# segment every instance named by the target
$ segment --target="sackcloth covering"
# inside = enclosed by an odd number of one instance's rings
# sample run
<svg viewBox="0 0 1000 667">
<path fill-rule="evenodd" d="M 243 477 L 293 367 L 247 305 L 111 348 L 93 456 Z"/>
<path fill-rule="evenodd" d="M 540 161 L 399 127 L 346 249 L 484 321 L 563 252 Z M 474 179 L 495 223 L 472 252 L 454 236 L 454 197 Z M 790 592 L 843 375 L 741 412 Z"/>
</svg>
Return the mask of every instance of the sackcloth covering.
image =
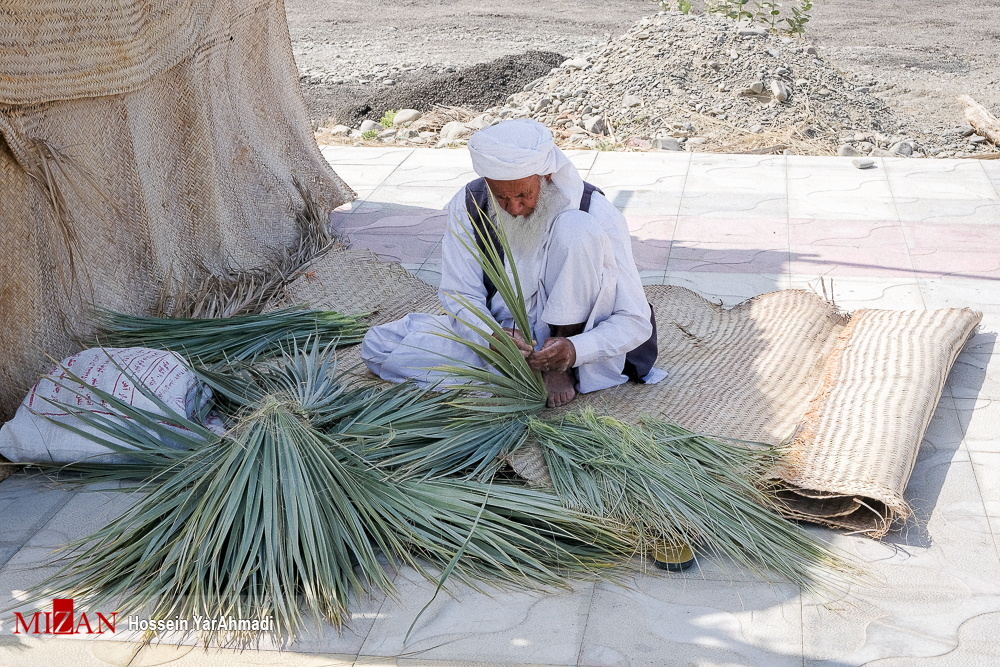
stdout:
<svg viewBox="0 0 1000 667">
<path fill-rule="evenodd" d="M 88 303 L 134 314 L 148 313 L 156 306 L 161 290 L 224 268 L 250 270 L 266 267 L 296 241 L 295 212 L 304 202 L 292 179 L 297 179 L 325 212 L 355 198 L 322 157 L 315 142 L 299 86 L 282 0 L 16 0 L 0 9 L 0 338 L 0 419 L 8 419 L 33 383 L 58 360 L 78 351 L 76 339 L 85 335 Z"/>
<path fill-rule="evenodd" d="M 881 537 L 896 518 L 911 514 L 903 495 L 922 440 L 956 356 L 981 319 L 981 314 L 965 308 L 921 311 L 858 310 L 850 316 L 810 291 L 786 290 L 763 294 L 728 310 L 687 289 L 664 284 L 645 287 L 658 321 L 659 366 L 669 372 L 668 378 L 656 385 L 626 384 L 579 397 L 567 406 L 546 411 L 549 418 L 587 406 L 623 420 L 637 422 L 644 414 L 665 418 L 693 431 L 715 436 L 790 446 L 783 469 L 773 471 L 789 516 Z M 435 289 L 396 264 L 384 263 L 368 251 L 338 247 L 311 265 L 307 275 L 289 284 L 279 305 L 302 304 L 349 313 L 370 313 L 372 325 L 395 320 L 410 312 L 441 313 Z M 549 476 L 543 462 L 529 452 L 511 464 L 527 479 L 543 485 Z M 360 362 L 359 345 L 342 351 L 340 362 L 364 379 L 378 381 Z"/>
</svg>

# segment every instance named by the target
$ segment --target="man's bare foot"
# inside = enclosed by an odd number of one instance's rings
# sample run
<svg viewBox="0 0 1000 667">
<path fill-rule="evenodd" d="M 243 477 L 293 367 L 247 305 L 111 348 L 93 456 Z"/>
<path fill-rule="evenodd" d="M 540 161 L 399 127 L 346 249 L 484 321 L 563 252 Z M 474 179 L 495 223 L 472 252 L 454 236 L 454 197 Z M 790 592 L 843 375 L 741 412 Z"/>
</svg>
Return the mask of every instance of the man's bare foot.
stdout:
<svg viewBox="0 0 1000 667">
<path fill-rule="evenodd" d="M 567 404 L 573 400 L 576 394 L 575 387 L 575 376 L 572 370 L 564 371 L 547 371 L 543 372 L 543 378 L 548 394 L 547 407 L 558 407 Z"/>
</svg>

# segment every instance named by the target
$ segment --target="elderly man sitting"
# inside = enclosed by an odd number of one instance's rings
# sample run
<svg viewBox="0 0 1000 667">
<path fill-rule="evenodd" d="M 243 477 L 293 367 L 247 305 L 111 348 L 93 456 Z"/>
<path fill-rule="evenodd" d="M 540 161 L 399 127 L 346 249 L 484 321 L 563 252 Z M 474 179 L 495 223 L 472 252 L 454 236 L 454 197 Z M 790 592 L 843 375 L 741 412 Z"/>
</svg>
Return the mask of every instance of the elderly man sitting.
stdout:
<svg viewBox="0 0 1000 667">
<path fill-rule="evenodd" d="M 485 342 L 460 320 L 480 325 L 480 317 L 453 297 L 459 294 L 483 313 L 490 313 L 512 336 L 533 369 L 542 372 L 552 408 L 570 402 L 578 392 L 588 393 L 647 376 L 656 357 L 655 326 L 633 258 L 625 219 L 598 190 L 583 182 L 576 168 L 555 144 L 548 129 L 532 120 L 511 120 L 479 131 L 468 143 L 477 179 L 458 192 L 448 205 L 448 228 L 442 243 L 442 277 L 439 295 L 447 316 L 412 314 L 395 322 L 370 329 L 362 344 L 362 357 L 372 371 L 391 382 L 414 378 L 425 383 L 439 381 L 442 375 L 432 367 L 456 362 L 483 367 L 483 363 L 469 348 L 439 335 L 444 330 L 470 341 Z M 489 234 L 490 225 L 483 215 L 502 226 L 507 235 L 532 327 L 532 342 L 513 328 L 511 312 L 466 247 L 476 247 L 476 229 Z M 512 281 L 509 258 L 503 258 Z"/>
</svg>

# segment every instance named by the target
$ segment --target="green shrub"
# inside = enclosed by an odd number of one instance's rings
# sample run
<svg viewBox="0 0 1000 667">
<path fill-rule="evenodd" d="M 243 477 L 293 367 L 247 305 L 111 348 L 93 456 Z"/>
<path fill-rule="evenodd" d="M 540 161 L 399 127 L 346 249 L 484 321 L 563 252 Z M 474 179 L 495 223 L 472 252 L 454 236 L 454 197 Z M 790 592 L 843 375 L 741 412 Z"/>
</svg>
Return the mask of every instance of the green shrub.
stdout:
<svg viewBox="0 0 1000 667">
<path fill-rule="evenodd" d="M 379 122 L 384 127 L 387 129 L 393 128 L 393 122 L 397 111 L 387 110 Z"/>
<path fill-rule="evenodd" d="M 362 139 L 367 140 L 374 140 L 378 135 L 378 130 L 369 130 L 362 133 Z"/>
</svg>

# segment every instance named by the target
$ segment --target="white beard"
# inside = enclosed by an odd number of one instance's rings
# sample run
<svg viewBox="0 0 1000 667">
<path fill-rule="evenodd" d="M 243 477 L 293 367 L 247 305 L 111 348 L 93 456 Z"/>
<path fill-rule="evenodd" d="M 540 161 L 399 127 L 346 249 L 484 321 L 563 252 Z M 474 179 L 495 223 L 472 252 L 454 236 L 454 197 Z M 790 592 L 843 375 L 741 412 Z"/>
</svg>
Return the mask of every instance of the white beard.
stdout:
<svg viewBox="0 0 1000 667">
<path fill-rule="evenodd" d="M 515 262 L 520 266 L 520 261 L 534 257 L 545 241 L 552 222 L 558 213 L 562 212 L 569 202 L 556 185 L 540 176 L 540 191 L 534 212 L 527 216 L 513 216 L 500 207 L 495 207 L 491 197 L 489 205 L 491 217 L 501 225 L 505 232 Z"/>
</svg>

